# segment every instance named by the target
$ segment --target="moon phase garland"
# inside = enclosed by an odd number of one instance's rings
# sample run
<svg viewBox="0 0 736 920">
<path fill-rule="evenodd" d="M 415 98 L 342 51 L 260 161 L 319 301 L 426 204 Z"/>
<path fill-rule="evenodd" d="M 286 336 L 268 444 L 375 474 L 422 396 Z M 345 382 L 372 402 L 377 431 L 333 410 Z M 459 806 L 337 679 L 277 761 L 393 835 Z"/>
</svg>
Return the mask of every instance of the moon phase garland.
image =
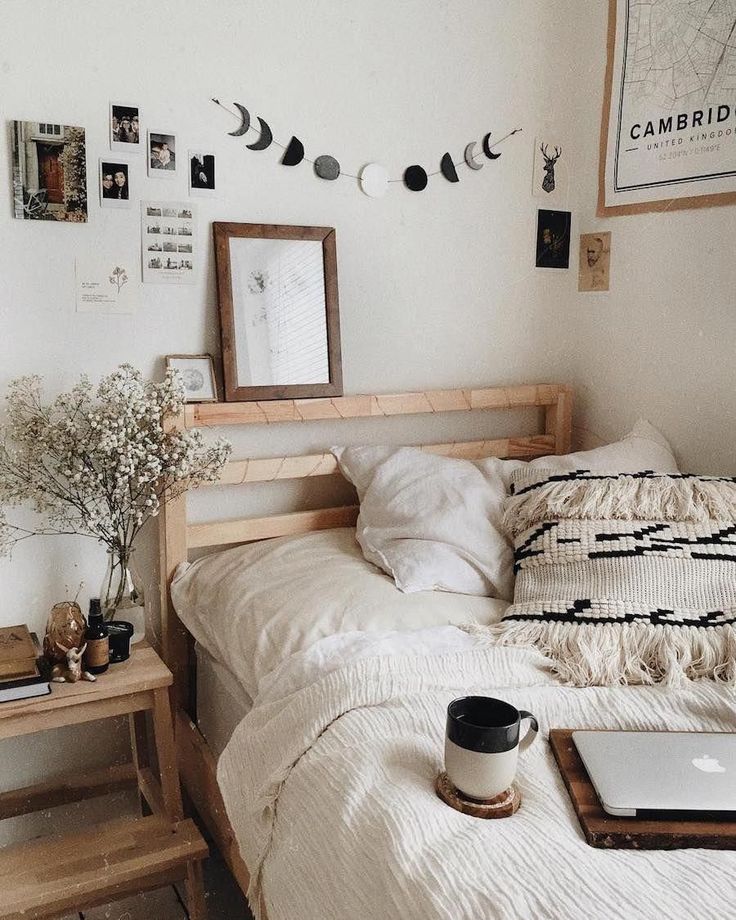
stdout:
<svg viewBox="0 0 736 920">
<path fill-rule="evenodd" d="M 462 159 L 455 162 L 448 150 L 441 158 L 440 169 L 429 174 L 419 163 L 407 167 L 401 179 L 390 179 L 386 170 L 378 163 L 368 163 L 357 176 L 342 171 L 339 162 L 333 157 L 324 153 L 313 160 L 306 157 L 303 143 L 294 135 L 286 146 L 276 140 L 268 123 L 259 116 L 255 116 L 259 127 L 253 126 L 249 109 L 237 102 L 233 103 L 238 112 L 233 111 L 213 97 L 211 101 L 240 121 L 238 127 L 227 133 L 234 137 L 242 137 L 252 129 L 259 131 L 258 139 L 245 146 L 252 151 L 266 150 L 272 143 L 284 151 L 280 164 L 286 166 L 295 166 L 304 161 L 311 163 L 317 176 L 330 182 L 342 176 L 358 180 L 364 193 L 371 197 L 381 197 L 386 193 L 389 184 L 402 182 L 411 191 L 421 191 L 425 189 L 430 178 L 441 174 L 450 183 L 457 183 L 461 180 L 456 167 L 465 165 L 472 171 L 478 171 L 485 165 L 484 161 L 476 158 L 480 155 L 475 150 L 478 141 L 472 141 L 466 145 Z M 493 152 L 496 147 L 524 129 L 516 128 L 492 144 L 490 131 L 480 141 L 483 153 L 489 161 L 498 160 L 502 154 Z"/>
</svg>

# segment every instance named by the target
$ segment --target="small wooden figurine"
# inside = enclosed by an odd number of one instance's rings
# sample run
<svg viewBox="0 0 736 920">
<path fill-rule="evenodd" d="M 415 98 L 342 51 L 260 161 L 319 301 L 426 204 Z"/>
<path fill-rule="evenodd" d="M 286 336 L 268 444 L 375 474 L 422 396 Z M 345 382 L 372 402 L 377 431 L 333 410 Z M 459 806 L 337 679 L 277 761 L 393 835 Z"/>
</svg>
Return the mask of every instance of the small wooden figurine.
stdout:
<svg viewBox="0 0 736 920">
<path fill-rule="evenodd" d="M 82 663 L 83 656 L 86 649 L 86 643 L 80 648 L 67 648 L 57 642 L 58 649 L 66 655 L 66 664 L 58 663 L 53 666 L 51 673 L 51 681 L 56 682 L 64 682 L 75 683 L 80 680 L 84 680 L 93 682 L 96 681 L 96 677 L 87 671 L 83 670 Z"/>
</svg>

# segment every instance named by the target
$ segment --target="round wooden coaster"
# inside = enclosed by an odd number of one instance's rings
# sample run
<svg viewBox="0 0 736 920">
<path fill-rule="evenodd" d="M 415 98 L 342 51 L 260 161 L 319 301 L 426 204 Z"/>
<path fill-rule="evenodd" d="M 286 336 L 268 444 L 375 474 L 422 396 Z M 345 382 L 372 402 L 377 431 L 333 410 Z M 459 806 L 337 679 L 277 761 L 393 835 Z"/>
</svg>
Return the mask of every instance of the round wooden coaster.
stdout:
<svg viewBox="0 0 736 920">
<path fill-rule="evenodd" d="M 436 793 L 446 804 L 462 813 L 476 817 L 488 819 L 503 818 L 511 816 L 520 808 L 521 798 L 517 788 L 513 785 L 499 795 L 490 800 L 480 801 L 468 799 L 450 782 L 447 773 L 443 771 L 438 776 L 435 783 Z"/>
</svg>

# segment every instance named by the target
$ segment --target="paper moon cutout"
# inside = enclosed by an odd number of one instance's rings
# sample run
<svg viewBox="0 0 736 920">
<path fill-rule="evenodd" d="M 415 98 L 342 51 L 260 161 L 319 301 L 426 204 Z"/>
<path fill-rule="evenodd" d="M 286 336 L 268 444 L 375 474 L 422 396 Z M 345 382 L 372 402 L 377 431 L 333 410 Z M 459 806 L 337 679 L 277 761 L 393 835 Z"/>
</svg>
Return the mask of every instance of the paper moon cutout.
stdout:
<svg viewBox="0 0 736 920">
<path fill-rule="evenodd" d="M 446 152 L 443 156 L 441 160 L 440 168 L 443 175 L 449 182 L 455 183 L 459 182 L 459 177 L 452 158 L 449 152 Z"/>
<path fill-rule="evenodd" d="M 241 104 L 234 102 L 233 104 L 238 110 L 241 116 L 241 125 L 236 129 L 234 131 L 228 132 L 231 136 L 242 136 L 249 130 L 251 119 L 249 111 Z"/>
<path fill-rule="evenodd" d="M 246 146 L 249 149 L 255 151 L 265 150 L 272 143 L 273 137 L 270 127 L 262 118 L 258 117 L 261 134 L 258 140 Z"/>
<path fill-rule="evenodd" d="M 281 161 L 282 165 L 291 166 L 297 165 L 303 160 L 305 152 L 302 142 L 293 135 L 285 151 Z"/>
<path fill-rule="evenodd" d="M 474 149 L 476 145 L 475 140 L 466 146 L 464 153 L 464 158 L 467 165 L 470 169 L 477 170 L 482 169 L 484 164 L 474 159 Z"/>
<path fill-rule="evenodd" d="M 361 190 L 368 196 L 374 198 L 379 198 L 384 196 L 388 190 L 389 178 L 387 171 L 380 165 L 375 163 L 371 163 L 363 167 L 359 175 L 359 179 Z"/>
<path fill-rule="evenodd" d="M 315 160 L 314 165 L 315 172 L 318 177 L 327 180 L 336 180 L 340 174 L 340 165 L 336 159 L 328 155 L 321 155 Z"/>
<path fill-rule="evenodd" d="M 421 191 L 425 189 L 428 181 L 428 177 L 426 172 L 420 165 L 412 165 L 405 170 L 403 178 L 406 186 L 413 191 Z"/>
<path fill-rule="evenodd" d="M 491 132 L 488 132 L 483 139 L 482 144 L 484 153 L 489 159 L 494 160 L 500 158 L 501 154 L 494 154 L 491 149 L 489 145 L 489 140 L 491 136 Z"/>
</svg>

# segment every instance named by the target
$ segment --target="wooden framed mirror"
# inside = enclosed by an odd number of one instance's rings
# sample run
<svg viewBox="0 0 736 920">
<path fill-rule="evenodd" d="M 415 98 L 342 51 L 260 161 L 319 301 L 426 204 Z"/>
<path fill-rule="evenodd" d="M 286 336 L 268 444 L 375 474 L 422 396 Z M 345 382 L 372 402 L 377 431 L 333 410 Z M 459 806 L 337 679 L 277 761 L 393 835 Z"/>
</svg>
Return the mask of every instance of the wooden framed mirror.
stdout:
<svg viewBox="0 0 736 920">
<path fill-rule="evenodd" d="M 218 298 L 222 343 L 225 401 L 238 401 L 341 396 L 342 389 L 335 228 L 215 222 L 214 229 Z"/>
</svg>

